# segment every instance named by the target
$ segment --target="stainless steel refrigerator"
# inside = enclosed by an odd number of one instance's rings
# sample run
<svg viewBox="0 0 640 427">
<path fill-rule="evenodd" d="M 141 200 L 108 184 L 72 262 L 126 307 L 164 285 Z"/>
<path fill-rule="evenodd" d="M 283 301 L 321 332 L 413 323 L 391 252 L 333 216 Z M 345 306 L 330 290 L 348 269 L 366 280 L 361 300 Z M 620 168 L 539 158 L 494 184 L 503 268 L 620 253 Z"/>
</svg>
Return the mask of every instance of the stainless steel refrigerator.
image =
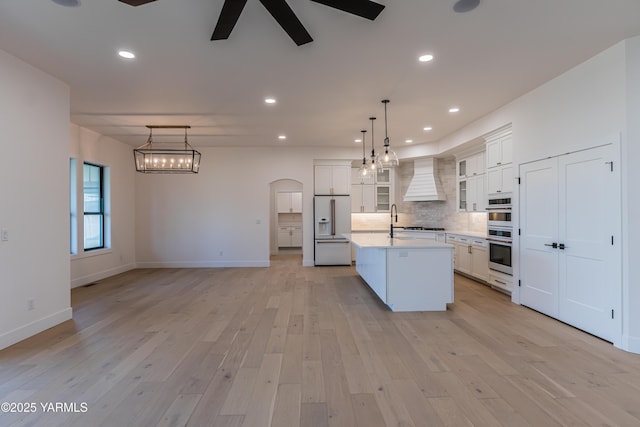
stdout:
<svg viewBox="0 0 640 427">
<path fill-rule="evenodd" d="M 340 196 L 314 196 L 314 238 L 315 242 L 314 265 L 351 265 L 351 246 L 349 241 L 342 236 L 351 232 L 351 205 L 350 196 L 346 195 Z"/>
</svg>

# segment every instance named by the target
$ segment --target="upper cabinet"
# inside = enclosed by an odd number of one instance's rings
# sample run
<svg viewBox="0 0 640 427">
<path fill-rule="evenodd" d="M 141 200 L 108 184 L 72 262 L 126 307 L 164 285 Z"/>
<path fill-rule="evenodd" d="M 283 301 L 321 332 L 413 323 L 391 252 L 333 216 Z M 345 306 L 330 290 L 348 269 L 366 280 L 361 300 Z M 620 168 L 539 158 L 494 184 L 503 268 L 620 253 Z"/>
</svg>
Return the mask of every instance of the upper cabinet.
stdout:
<svg viewBox="0 0 640 427">
<path fill-rule="evenodd" d="M 394 171 L 391 169 L 386 169 L 362 176 L 359 172 L 359 168 L 353 168 L 351 174 L 352 178 L 351 197 L 352 213 L 360 213 L 389 212 L 394 199 Z"/>
<path fill-rule="evenodd" d="M 487 194 L 491 195 L 503 193 L 509 193 L 513 191 L 514 182 L 514 177 L 512 161 L 512 140 L 511 127 L 500 130 L 491 134 L 485 138 L 486 142 Z"/>
<path fill-rule="evenodd" d="M 511 164 L 501 166 L 488 169 L 487 174 L 487 194 L 491 194 L 491 195 L 503 193 L 509 193 L 513 192 L 514 180 L 513 168 Z"/>
<path fill-rule="evenodd" d="M 277 213 L 302 213 L 302 192 L 277 192 Z"/>
<path fill-rule="evenodd" d="M 471 154 L 463 155 L 457 158 L 457 187 L 458 211 L 463 212 L 481 212 L 485 211 L 486 204 L 485 167 L 485 150 Z"/>
<path fill-rule="evenodd" d="M 487 158 L 487 168 L 497 167 L 502 165 L 511 164 L 512 160 L 512 137 L 510 133 L 509 135 L 487 140 L 486 148 Z"/>
<path fill-rule="evenodd" d="M 359 168 L 352 168 L 351 175 L 351 181 L 352 185 L 364 185 L 362 184 L 373 185 L 375 182 L 375 174 L 368 171 L 366 175 L 362 175 Z"/>
<path fill-rule="evenodd" d="M 333 165 L 327 164 L 316 164 L 314 167 L 314 191 L 315 195 L 349 195 L 351 188 L 351 170 L 350 161 L 345 164 L 337 164 Z"/>
<path fill-rule="evenodd" d="M 485 173 L 485 153 L 486 152 L 482 151 L 477 153 L 458 159 L 457 165 L 458 175 L 458 179 L 461 179 L 473 176 L 481 175 Z"/>
</svg>

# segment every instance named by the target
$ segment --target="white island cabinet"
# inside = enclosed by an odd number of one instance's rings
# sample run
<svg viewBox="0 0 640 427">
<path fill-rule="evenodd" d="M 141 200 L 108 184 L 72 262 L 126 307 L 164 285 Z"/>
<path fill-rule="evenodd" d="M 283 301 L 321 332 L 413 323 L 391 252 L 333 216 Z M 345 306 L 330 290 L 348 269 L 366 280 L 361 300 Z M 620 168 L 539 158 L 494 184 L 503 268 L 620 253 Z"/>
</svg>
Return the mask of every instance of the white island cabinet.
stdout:
<svg viewBox="0 0 640 427">
<path fill-rule="evenodd" d="M 453 257 L 453 246 L 448 244 L 431 240 L 400 237 L 389 238 L 385 233 L 356 233 L 345 236 L 356 246 L 356 270 L 375 293 L 392 311 L 445 311 L 447 303 L 453 303 L 454 294 Z"/>
</svg>

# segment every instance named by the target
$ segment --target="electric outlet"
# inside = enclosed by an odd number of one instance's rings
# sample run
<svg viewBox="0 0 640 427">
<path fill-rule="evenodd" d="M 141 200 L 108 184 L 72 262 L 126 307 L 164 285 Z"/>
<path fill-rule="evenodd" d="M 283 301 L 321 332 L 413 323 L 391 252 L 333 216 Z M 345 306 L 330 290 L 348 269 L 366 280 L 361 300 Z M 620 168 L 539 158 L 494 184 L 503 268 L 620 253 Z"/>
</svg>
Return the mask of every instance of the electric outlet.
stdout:
<svg viewBox="0 0 640 427">
<path fill-rule="evenodd" d="M 220 251 L 219 254 L 219 256 L 223 256 L 223 251 Z"/>
<path fill-rule="evenodd" d="M 34 310 L 35 308 L 35 300 L 33 299 L 28 299 L 27 302 L 27 310 L 30 311 Z"/>
<path fill-rule="evenodd" d="M 0 240 L 3 241 L 8 241 L 9 239 L 9 232 L 7 228 L 2 228 L 0 231 Z"/>
</svg>

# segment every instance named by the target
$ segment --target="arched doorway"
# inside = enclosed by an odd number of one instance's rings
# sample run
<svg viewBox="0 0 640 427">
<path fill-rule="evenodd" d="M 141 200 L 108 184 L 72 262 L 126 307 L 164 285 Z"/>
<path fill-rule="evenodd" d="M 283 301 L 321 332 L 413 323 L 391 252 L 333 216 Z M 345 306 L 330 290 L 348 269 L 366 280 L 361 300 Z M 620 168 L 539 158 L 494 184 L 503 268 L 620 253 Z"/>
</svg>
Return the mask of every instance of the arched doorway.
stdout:
<svg viewBox="0 0 640 427">
<path fill-rule="evenodd" d="M 284 257 L 299 258 L 302 263 L 303 245 L 303 187 L 302 183 L 296 180 L 288 179 L 282 179 L 271 182 L 270 187 L 270 253 L 271 257 Z"/>
</svg>

